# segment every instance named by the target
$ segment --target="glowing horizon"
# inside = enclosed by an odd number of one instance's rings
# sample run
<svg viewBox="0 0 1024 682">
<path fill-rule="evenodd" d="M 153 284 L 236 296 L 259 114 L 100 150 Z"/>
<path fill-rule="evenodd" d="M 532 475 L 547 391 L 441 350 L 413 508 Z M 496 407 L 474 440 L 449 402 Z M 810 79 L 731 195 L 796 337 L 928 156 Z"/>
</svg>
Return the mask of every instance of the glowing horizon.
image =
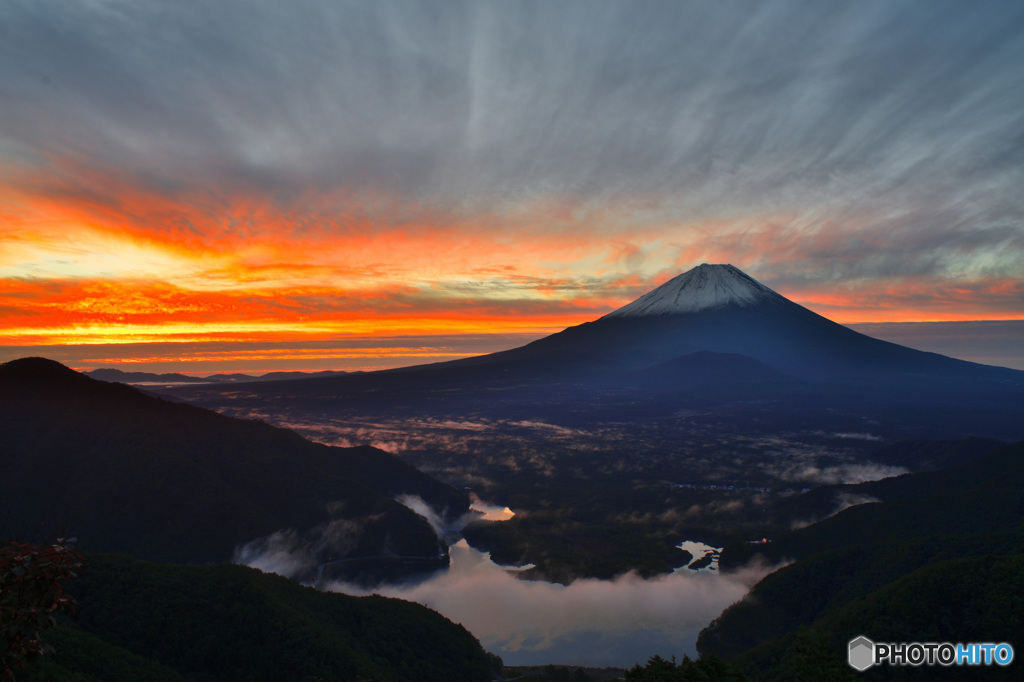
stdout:
<svg viewBox="0 0 1024 682">
<path fill-rule="evenodd" d="M 984 14 L 954 7 L 933 10 L 927 32 L 907 32 L 918 17 L 907 7 L 772 6 L 758 13 L 657 2 L 597 11 L 586 3 L 523 7 L 453 2 L 440 7 L 311 2 L 301 13 L 257 0 L 229 0 L 212 7 L 167 2 L 76 6 L 41 0 L 0 6 L 11 39 L 0 47 L 0 208 L 0 357 L 22 349 L 122 347 L 126 366 L 145 356 L 220 367 L 235 346 L 237 363 L 268 363 L 267 349 L 291 342 L 310 351 L 292 360 L 303 367 L 315 359 L 362 367 L 457 357 L 465 350 L 403 338 L 491 336 L 490 350 L 600 317 L 699 263 L 731 263 L 788 298 L 841 324 L 1024 319 L 1024 167 L 1016 156 L 1024 108 L 1014 65 L 1024 58 L 1024 9 L 1007 4 Z M 145 344 L 203 345 L 211 353 L 145 352 Z M 378 337 L 377 355 L 351 346 Z M 115 361 L 117 353 L 75 355 Z"/>
</svg>

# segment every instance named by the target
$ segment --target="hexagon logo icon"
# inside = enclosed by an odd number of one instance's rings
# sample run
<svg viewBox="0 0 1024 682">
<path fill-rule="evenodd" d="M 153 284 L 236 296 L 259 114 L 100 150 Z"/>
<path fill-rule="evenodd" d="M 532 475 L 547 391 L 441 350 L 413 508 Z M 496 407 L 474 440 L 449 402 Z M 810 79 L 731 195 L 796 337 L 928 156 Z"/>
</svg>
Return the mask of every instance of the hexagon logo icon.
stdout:
<svg viewBox="0 0 1024 682">
<path fill-rule="evenodd" d="M 863 671 L 873 665 L 874 661 L 874 643 L 862 635 L 849 642 L 848 657 L 849 665 L 858 671 Z"/>
</svg>

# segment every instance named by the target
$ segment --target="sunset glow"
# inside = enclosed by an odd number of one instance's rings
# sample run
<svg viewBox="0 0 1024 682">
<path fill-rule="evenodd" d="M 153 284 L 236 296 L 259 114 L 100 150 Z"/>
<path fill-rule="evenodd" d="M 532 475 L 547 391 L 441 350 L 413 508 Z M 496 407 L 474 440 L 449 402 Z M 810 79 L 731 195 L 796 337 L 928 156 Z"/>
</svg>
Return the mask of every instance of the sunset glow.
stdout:
<svg viewBox="0 0 1024 682">
<path fill-rule="evenodd" d="M 407 13 L 328 2 L 291 17 L 262 2 L 180 8 L 170 3 L 76 8 L 44 0 L 0 8 L 0 22 L 18 36 L 0 49 L 0 347 L 0 360 L 72 346 L 125 346 L 125 355 L 78 353 L 78 366 L 191 363 L 229 367 L 383 367 L 469 355 L 479 350 L 402 339 L 493 335 L 489 351 L 599 317 L 700 262 L 731 263 L 791 299 L 841 323 L 1024 319 L 1024 170 L 1007 155 L 1024 122 L 1017 69 L 1024 51 L 1021 11 L 1009 4 L 984 19 L 964 8 L 937 13 L 930 33 L 906 34 L 907 11 L 890 7 L 853 23 L 846 12 L 773 10 L 738 21 L 727 8 L 695 17 L 693 7 L 665 4 L 594 13 L 583 3 L 529 17 L 515 8 L 453 3 L 425 21 L 418 5 Z M 747 36 L 742 54 L 727 52 L 712 36 L 739 23 Z M 145 344 L 181 344 L 182 352 L 145 353 Z M 55 44 L 45 36 L 63 30 L 75 38 Z M 355 350 L 352 340 L 389 339 Z M 814 26 L 816 40 L 794 37 Z"/>
</svg>

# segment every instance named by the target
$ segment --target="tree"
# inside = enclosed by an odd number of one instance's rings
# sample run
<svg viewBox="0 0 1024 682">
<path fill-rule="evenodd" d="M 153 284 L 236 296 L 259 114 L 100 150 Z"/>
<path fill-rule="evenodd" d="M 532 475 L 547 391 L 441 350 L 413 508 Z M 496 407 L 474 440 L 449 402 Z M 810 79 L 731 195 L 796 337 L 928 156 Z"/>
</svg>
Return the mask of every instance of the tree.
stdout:
<svg viewBox="0 0 1024 682">
<path fill-rule="evenodd" d="M 52 653 L 52 647 L 42 640 L 43 633 L 56 625 L 55 615 L 62 610 L 71 610 L 75 600 L 64 592 L 63 583 L 78 574 L 83 562 L 82 556 L 69 546 L 74 540 L 59 538 L 53 545 L 41 546 L 12 541 L 0 549 L 0 680 L 13 680 L 15 670 L 44 654 Z"/>
<path fill-rule="evenodd" d="M 628 682 L 744 682 L 744 676 L 733 667 L 712 654 L 693 660 L 687 656 L 677 665 L 674 657 L 669 661 L 656 655 L 649 659 L 646 665 L 635 665 L 631 670 L 626 672 L 624 679 Z"/>
</svg>

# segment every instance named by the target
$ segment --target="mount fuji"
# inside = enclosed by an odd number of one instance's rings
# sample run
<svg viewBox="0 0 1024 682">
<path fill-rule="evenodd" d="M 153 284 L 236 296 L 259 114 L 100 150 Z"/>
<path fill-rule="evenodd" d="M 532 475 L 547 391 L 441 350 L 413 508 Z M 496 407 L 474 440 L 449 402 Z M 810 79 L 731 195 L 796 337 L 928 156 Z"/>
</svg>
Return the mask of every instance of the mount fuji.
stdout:
<svg viewBox="0 0 1024 682">
<path fill-rule="evenodd" d="M 495 418 L 624 419 L 640 419 L 681 409 L 758 405 L 779 415 L 816 413 L 857 414 L 857 419 L 908 425 L 907 434 L 931 433 L 1024 437 L 1018 414 L 1024 407 L 1024 372 L 972 363 L 872 338 L 829 320 L 785 298 L 731 265 L 703 264 L 676 277 L 634 301 L 602 317 L 510 350 L 447 362 L 326 378 L 248 384 L 245 398 L 216 385 L 170 389 L 171 394 L 208 407 L 276 411 L 286 404 L 297 414 L 474 414 Z"/>
<path fill-rule="evenodd" d="M 869 337 L 820 316 L 780 295 L 730 264 L 703 264 L 676 277 L 634 301 L 594 321 L 567 329 L 522 347 L 485 356 L 436 365 L 450 367 L 503 368 L 523 375 L 586 376 L 642 369 L 695 353 L 719 353 L 743 355 L 801 380 L 890 381 L 899 377 L 969 377 L 1020 381 L 1024 372 L 980 365 L 906 347 Z"/>
</svg>

